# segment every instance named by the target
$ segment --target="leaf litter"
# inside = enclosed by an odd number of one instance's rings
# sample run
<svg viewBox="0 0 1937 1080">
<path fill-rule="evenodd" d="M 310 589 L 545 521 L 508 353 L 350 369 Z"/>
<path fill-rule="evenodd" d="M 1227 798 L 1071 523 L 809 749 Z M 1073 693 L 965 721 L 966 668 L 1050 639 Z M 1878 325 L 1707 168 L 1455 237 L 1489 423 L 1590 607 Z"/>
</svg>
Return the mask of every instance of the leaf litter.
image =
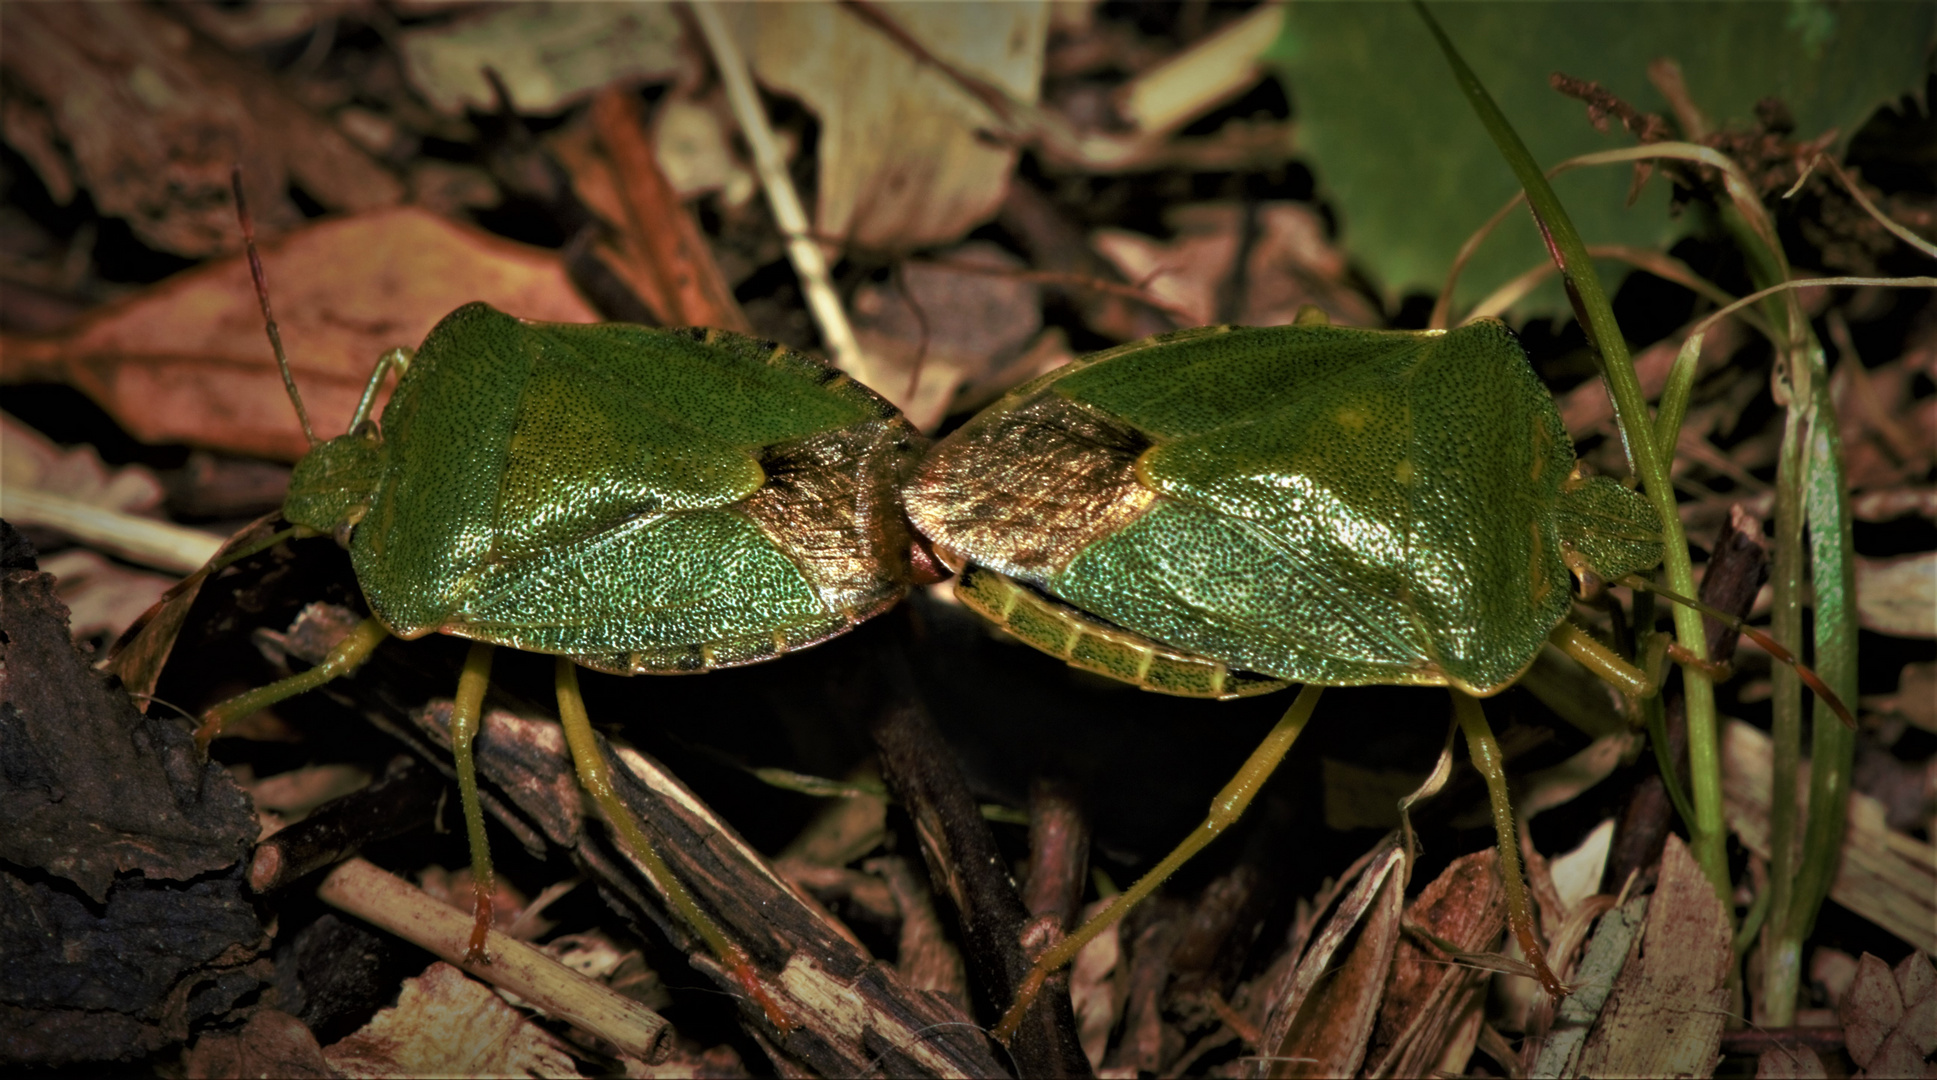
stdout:
<svg viewBox="0 0 1937 1080">
<path fill-rule="evenodd" d="M 29 443 L 9 416 L 5 488 L 55 490 L 136 516 L 179 513 L 184 447 L 289 461 L 304 451 L 266 349 L 224 188 L 239 157 L 265 233 L 270 286 L 300 380 L 325 433 L 339 429 L 376 356 L 473 298 L 537 319 L 647 318 L 735 326 L 811 349 L 818 334 L 737 121 L 684 10 L 664 4 L 457 7 L 401 2 L 112 10 L 6 7 L 4 67 L 10 258 L 0 271 L 0 379 L 79 388 L 101 408 L 95 435 L 11 392 L 7 408 L 60 440 Z M 1323 749 L 1325 838 L 1295 833 L 1310 867 L 1257 879 L 1238 872 L 1094 944 L 1073 972 L 1082 1049 L 1094 1068 L 1225 1075 L 1268 1067 L 1380 1075 L 1759 1070 L 1768 1075 L 1912 1074 L 1931 1056 L 1930 681 L 1935 319 L 1925 302 L 1860 289 L 1807 300 L 1825 331 L 1858 522 L 1859 599 L 1878 671 L 1864 670 L 1865 745 L 1845 858 L 1814 954 L 1823 973 L 1793 1030 L 1743 1031 L 1716 975 L 1734 962 L 1676 841 L 1626 897 L 1599 883 L 1639 742 L 1605 732 L 1505 740 L 1529 781 L 1527 858 L 1548 936 L 1576 996 L 1502 1011 L 1488 989 L 1524 982 L 1499 942 L 1488 855 L 1434 822 L 1418 883 L 1390 845 L 1348 872 L 1419 772 L 1349 745 Z M 1367 204 L 1340 189 L 1319 91 L 1258 62 L 1280 15 L 1193 7 L 1135 15 L 1091 4 L 967 8 L 859 3 L 741 11 L 733 22 L 845 314 L 890 395 L 929 429 L 1090 348 L 1204 321 L 1284 323 L 1310 302 L 1346 325 L 1418 324 L 1393 286 L 1412 256 L 1366 250 Z M 217 956 L 219 995 L 191 1005 L 151 986 L 95 1048 L 73 1040 L 58 997 L 27 998 L 54 1053 L 178 1056 L 187 1074 L 530 1070 L 564 1076 L 612 1062 L 447 967 L 357 998 L 363 1018 L 319 1044 L 288 945 L 308 929 L 290 907 L 274 955 L 291 1013 L 240 989 L 267 983 L 250 944 Z M 295 610 L 320 595 L 353 600 L 339 573 L 273 554 L 213 580 L 198 576 L 137 618 L 166 582 L 89 539 L 45 558 L 75 619 L 62 635 L 103 640 L 136 623 L 113 666 L 131 689 L 198 707 L 222 678 L 260 682 L 301 649 Z M 1708 338 L 1675 473 L 1694 534 L 1712 533 L 1738 503 L 1767 516 L 1775 446 L 1754 334 L 1717 328 Z M 917 986 L 961 985 L 924 957 L 948 949 L 894 816 L 845 861 L 801 876 L 827 904 L 803 917 L 859 956 L 898 957 Z M 530 925 L 589 974 L 677 1003 L 697 981 L 675 950 L 599 922 L 571 890 Z M 304 704 L 258 728 L 296 742 L 227 745 L 264 803 L 310 810 L 299 794 L 383 773 L 364 747 L 344 759 Z M 1589 463 L 1624 472 L 1604 395 L 1568 331 L 1536 319 L 1518 326 L 1549 376 Z M 775 680 L 718 678 L 732 708 L 677 689 L 653 713 L 775 716 L 793 727 L 740 745 L 797 745 L 833 675 L 777 666 Z M 1846 145 L 1901 219 L 1928 222 L 1929 195 L 1892 172 L 1896 151 L 1931 140 L 1914 102 Z M 1767 852 L 1769 751 L 1738 723 L 1726 739 L 1728 818 L 1756 867 Z M 517 765 L 490 789 L 513 836 L 569 838 L 576 789 Z M 770 852 L 809 814 L 709 785 Z M 1123 836 L 1099 808 L 1097 860 L 1114 876 L 1162 838 Z M 1655 297 L 1663 343 L 1639 358 L 1660 379 L 1695 308 Z M 118 849 L 75 839 L 66 858 L 91 901 Z M 739 1053 L 684 1040 L 665 1067 L 736 1072 Z M 1181 945 L 1214 909 L 1233 922 L 1207 967 Z M 1836 224 L 1804 216 L 1798 230 L 1832 262 L 1854 251 Z M 1750 148 L 1771 162 L 1818 132 L 1763 127 Z M 512 861 L 534 896 L 572 879 L 545 861 Z M 490 1030 L 505 1056 L 467 1059 L 452 1033 Z M 402 684 L 394 671 L 350 695 L 375 714 Z M 442 738 L 435 709 L 392 730 L 427 745 Z M 1027 677 L 1052 698 L 1090 691 L 1055 672 Z M 1168 760 L 1154 780 L 1129 772 L 1103 786 L 1169 785 L 1182 771 Z M 884 1067 L 866 1055 L 815 1059 L 823 1072 Z M 1140 710 L 1106 692 L 1060 712 Z M 799 1050 L 752 1037 L 784 1072 Z M 850 764 L 817 750 L 803 764 L 835 776 Z M 949 634 L 954 612 L 926 604 L 920 617 Z M 277 598 L 283 579 L 310 583 L 301 601 Z M 1441 800 L 1471 802 L 1472 782 L 1457 778 Z M 1516 730 L 1535 705 L 1504 699 Z M 577 870 L 614 889 L 595 856 Z M 295 772 L 270 745 L 304 748 Z M 652 905 L 632 900 L 631 925 L 652 921 Z M 239 519 L 277 497 L 236 499 Z M 145 698 L 148 727 L 175 721 Z M 205 486 L 243 483 L 225 464 Z M 1737 713 L 1767 716 L 1750 691 Z"/>
</svg>

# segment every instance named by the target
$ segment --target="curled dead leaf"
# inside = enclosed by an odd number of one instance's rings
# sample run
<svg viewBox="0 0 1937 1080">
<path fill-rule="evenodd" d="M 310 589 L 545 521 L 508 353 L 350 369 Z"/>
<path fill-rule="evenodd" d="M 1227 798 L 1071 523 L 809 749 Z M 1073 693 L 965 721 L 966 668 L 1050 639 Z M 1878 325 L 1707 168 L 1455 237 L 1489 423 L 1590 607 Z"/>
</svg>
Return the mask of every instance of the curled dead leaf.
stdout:
<svg viewBox="0 0 1937 1080">
<path fill-rule="evenodd" d="M 597 314 L 574 290 L 556 255 L 443 219 L 416 208 L 403 207 L 310 225 L 263 245 L 262 257 L 292 367 L 320 437 L 343 431 L 379 354 L 396 346 L 414 347 L 437 321 L 463 303 L 482 300 L 519 317 L 560 322 L 596 322 Z M 249 271 L 238 256 L 174 276 L 124 301 L 107 306 L 59 337 L 0 340 L 0 382 L 62 381 L 90 395 L 135 437 L 150 443 L 187 443 L 240 454 L 295 460 L 308 450 L 271 355 Z"/>
</svg>

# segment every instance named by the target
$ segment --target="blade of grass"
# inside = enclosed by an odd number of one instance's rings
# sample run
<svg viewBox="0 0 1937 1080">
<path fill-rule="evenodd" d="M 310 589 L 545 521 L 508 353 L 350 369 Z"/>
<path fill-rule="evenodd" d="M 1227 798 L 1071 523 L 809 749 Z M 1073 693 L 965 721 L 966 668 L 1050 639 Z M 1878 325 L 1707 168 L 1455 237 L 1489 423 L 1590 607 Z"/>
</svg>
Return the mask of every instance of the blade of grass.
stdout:
<svg viewBox="0 0 1937 1080">
<path fill-rule="evenodd" d="M 1796 782 L 1801 768 L 1802 680 L 1793 669 L 1778 664 L 1772 679 L 1771 905 L 1763 937 L 1763 979 L 1758 1010 L 1768 1023 L 1785 1026 L 1792 1022 L 1803 972 L 1803 941 L 1821 903 L 1818 876 L 1833 875 L 1845 819 L 1850 752 L 1819 722 L 1814 749 L 1828 755 L 1812 764 L 1832 775 L 1822 782 L 1812 781 L 1803 831 L 1815 844 L 1798 844 L 1798 821 L 1806 812 L 1798 803 Z M 1791 287 L 1763 299 L 1766 314 L 1779 331 L 1776 397 L 1785 408 L 1784 433 L 1778 456 L 1774 525 L 1772 632 L 1780 641 L 1799 642 L 1802 637 L 1802 602 L 1809 582 L 1804 535 L 1809 513 L 1806 497 L 1811 472 L 1810 445 L 1819 426 L 1834 425 L 1834 410 L 1817 408 L 1817 389 L 1826 389 L 1822 352 Z M 1765 242 L 1774 232 L 1761 205 L 1735 200 L 1719 206 L 1719 218 L 1745 257 L 1751 279 L 1763 291 L 1788 281 L 1789 269 L 1779 244 Z M 1840 461 L 1827 469 L 1841 488 Z M 1817 613 L 1819 634 L 1825 630 L 1822 612 Z M 1853 621 L 1853 610 L 1841 614 Z"/>
<path fill-rule="evenodd" d="M 1672 590 L 1693 596 L 1692 568 L 1667 464 L 1656 450 L 1653 427 L 1627 347 L 1584 244 L 1547 179 L 1511 125 L 1423 4 L 1413 5 L 1445 54 L 1460 88 L 1524 188 L 1535 220 L 1562 275 L 1576 314 L 1602 358 L 1602 371 L 1632 465 L 1663 523 L 1664 567 Z M 1730 897 L 1721 791 L 1721 772 L 1712 684 L 1703 672 L 1685 665 L 1683 670 L 1689 741 L 1690 784 L 1695 817 L 1688 821 L 1695 858 L 1726 905 Z M 1678 606 L 1674 612 L 1677 639 L 1696 656 L 1706 656 L 1706 637 L 1699 613 Z"/>
</svg>

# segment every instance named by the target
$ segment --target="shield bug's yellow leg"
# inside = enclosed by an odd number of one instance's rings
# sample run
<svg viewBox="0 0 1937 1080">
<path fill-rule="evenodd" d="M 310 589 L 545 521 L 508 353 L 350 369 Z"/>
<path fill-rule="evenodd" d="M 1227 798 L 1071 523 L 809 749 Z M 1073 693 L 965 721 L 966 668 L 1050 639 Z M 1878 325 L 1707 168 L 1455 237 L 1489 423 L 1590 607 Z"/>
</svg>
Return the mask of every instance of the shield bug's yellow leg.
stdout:
<svg viewBox="0 0 1937 1080">
<path fill-rule="evenodd" d="M 400 380 L 415 356 L 414 350 L 404 347 L 395 347 L 383 353 L 378 359 L 346 431 L 353 431 L 370 418 L 374 410 L 377 394 L 387 374 L 394 372 Z"/>
<path fill-rule="evenodd" d="M 581 787 L 591 795 L 629 850 L 642 864 L 675 913 L 691 927 L 763 1010 L 772 1025 L 785 1033 L 797 1026 L 762 985 L 749 957 L 711 918 L 662 859 L 614 789 L 581 696 L 574 661 L 562 655 L 556 661 L 555 680 L 561 722 Z"/>
<path fill-rule="evenodd" d="M 1549 641 L 1629 699 L 1651 696 L 1657 688 L 1656 681 L 1645 671 L 1632 665 L 1570 620 L 1563 619 L 1549 635 Z"/>
<path fill-rule="evenodd" d="M 484 947 L 493 921 L 493 869 L 476 776 L 473 743 L 480 726 L 482 703 L 488 684 L 494 646 L 483 642 L 472 642 L 460 677 L 450 720 L 450 735 L 463 814 L 471 851 L 474 900 L 474 923 L 466 954 L 467 962 L 490 963 Z"/>
<path fill-rule="evenodd" d="M 333 648 L 323 662 L 308 670 L 241 694 L 217 704 L 206 711 L 195 735 L 198 747 L 204 751 L 229 723 L 267 707 L 320 686 L 340 676 L 351 674 L 389 634 L 381 623 L 372 618 L 363 620 L 340 642 Z"/>
<path fill-rule="evenodd" d="M 1038 958 L 1019 988 L 1016 998 L 991 1034 L 999 1041 L 1008 1044 L 1051 973 L 1072 961 L 1086 944 L 1125 915 L 1241 816 L 1259 789 L 1274 772 L 1310 718 L 1323 687 L 1308 683 L 1238 772 L 1213 801 L 1205 821 L 1161 861 L 1106 908 Z"/>
<path fill-rule="evenodd" d="M 1455 688 L 1452 692 L 1456 717 L 1464 735 L 1473 765 L 1481 772 L 1487 786 L 1497 840 L 1498 868 L 1507 892 L 1509 925 L 1543 989 L 1557 999 L 1569 992 L 1548 965 L 1537 935 L 1534 917 L 1519 857 L 1515 819 L 1509 800 L 1502 754 L 1477 699 Z"/>
</svg>

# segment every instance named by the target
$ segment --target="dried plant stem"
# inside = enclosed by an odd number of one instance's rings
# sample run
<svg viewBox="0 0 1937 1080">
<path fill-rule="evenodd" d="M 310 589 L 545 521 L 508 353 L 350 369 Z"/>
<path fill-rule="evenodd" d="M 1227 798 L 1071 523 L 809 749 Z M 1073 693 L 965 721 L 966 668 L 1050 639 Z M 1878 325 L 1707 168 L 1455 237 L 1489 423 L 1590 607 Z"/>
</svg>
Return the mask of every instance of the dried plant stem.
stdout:
<svg viewBox="0 0 1937 1080">
<path fill-rule="evenodd" d="M 327 903 L 400 936 L 476 976 L 519 995 L 537 1009 L 604 1038 L 630 1054 L 650 1062 L 664 1057 L 668 1022 L 644 1006 L 559 963 L 532 946 L 492 930 L 489 940 L 490 964 L 467 963 L 464 955 L 471 930 L 471 918 L 359 857 L 342 863 L 325 878 L 317 894 Z"/>
<path fill-rule="evenodd" d="M 813 237 L 810 225 L 777 139 L 760 102 L 748 66 L 717 5 L 694 2 L 687 7 L 708 45 L 732 110 L 753 155 L 757 171 L 809 308 L 832 360 L 841 369 L 867 386 L 887 386 L 886 371 L 879 371 L 861 349 L 832 284 L 826 257 Z"/>
<path fill-rule="evenodd" d="M 0 515 L 17 524 L 37 525 L 58 530 L 85 544 L 136 563 L 179 574 L 188 574 L 202 567 L 222 547 L 222 539 L 200 530 L 130 514 L 53 493 L 14 486 L 0 493 Z"/>
</svg>

